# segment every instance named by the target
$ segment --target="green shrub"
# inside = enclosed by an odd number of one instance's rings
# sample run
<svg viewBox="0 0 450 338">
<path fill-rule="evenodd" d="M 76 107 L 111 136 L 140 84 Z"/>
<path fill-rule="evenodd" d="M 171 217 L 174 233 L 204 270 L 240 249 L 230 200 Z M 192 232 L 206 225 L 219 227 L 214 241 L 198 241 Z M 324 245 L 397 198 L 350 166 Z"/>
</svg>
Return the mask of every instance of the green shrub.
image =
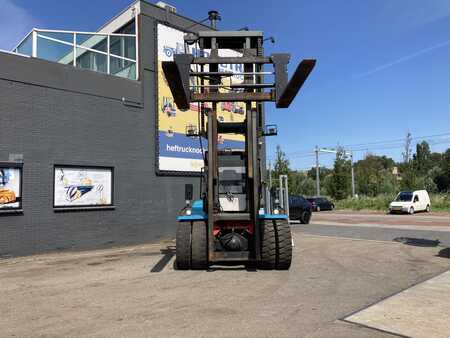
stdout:
<svg viewBox="0 0 450 338">
<path fill-rule="evenodd" d="M 430 194 L 431 202 L 431 207 L 433 211 L 450 211 L 450 194 L 432 194 L 431 196 Z"/>
</svg>

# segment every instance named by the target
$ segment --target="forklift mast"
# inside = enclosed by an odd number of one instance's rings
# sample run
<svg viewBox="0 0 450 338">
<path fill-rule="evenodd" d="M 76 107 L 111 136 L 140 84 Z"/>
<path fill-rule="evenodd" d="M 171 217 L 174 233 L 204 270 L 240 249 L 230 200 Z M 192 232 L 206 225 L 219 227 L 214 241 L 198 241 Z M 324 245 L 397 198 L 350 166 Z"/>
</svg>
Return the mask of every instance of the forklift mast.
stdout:
<svg viewBox="0 0 450 338">
<path fill-rule="evenodd" d="M 289 54 L 273 54 L 267 57 L 263 52 L 263 33 L 259 31 L 202 31 L 195 34 L 191 33 L 185 35 L 186 51 L 189 45 L 197 45 L 200 51 L 197 55 L 187 54 L 176 54 L 173 61 L 163 62 L 162 67 L 176 104 L 180 110 L 189 109 L 191 103 L 199 103 L 201 117 L 198 130 L 190 125 L 185 132 L 189 136 L 206 138 L 208 142 L 205 158 L 205 193 L 202 206 L 204 214 L 202 220 L 206 231 L 205 246 L 205 256 L 197 266 L 204 267 L 211 263 L 227 261 L 244 261 L 259 262 L 264 259 L 261 254 L 264 231 L 261 226 L 265 219 L 274 222 L 285 219 L 285 215 L 266 214 L 264 202 L 265 194 L 263 174 L 264 156 L 263 137 L 276 134 L 276 127 L 266 128 L 263 124 L 263 102 L 275 102 L 276 108 L 288 108 L 315 65 L 315 60 L 304 60 L 298 65 L 292 78 L 288 81 L 287 66 L 290 58 Z M 225 122 L 218 120 L 217 107 L 220 102 L 240 102 L 245 104 L 245 118 L 243 122 Z M 244 150 L 230 149 L 219 149 L 218 137 L 223 134 L 241 134 L 246 142 Z M 194 223 L 200 218 L 179 218 L 180 221 L 190 221 L 192 228 L 191 235 L 192 257 L 188 258 L 192 264 L 187 267 L 194 267 L 194 253 L 198 249 L 194 235 L 197 231 Z M 243 65 L 243 71 L 221 71 L 218 65 Z M 245 229 L 245 242 L 239 237 L 239 229 Z M 239 76 L 244 80 L 238 83 L 231 81 L 232 76 Z M 264 71 L 265 65 L 272 65 L 271 71 Z M 265 83 L 264 78 L 273 78 L 273 82 Z"/>
</svg>

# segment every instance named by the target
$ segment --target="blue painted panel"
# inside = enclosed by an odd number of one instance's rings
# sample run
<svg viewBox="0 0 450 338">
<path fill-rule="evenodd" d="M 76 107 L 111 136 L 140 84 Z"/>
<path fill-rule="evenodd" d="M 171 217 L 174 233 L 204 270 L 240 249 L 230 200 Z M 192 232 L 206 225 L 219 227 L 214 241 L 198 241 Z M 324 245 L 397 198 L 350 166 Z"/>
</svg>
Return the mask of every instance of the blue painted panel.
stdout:
<svg viewBox="0 0 450 338">
<path fill-rule="evenodd" d="M 275 215 L 277 214 L 262 214 L 264 215 L 259 215 L 260 220 L 261 219 L 276 220 L 286 220 L 288 219 L 287 215 L 281 214 Z"/>
<path fill-rule="evenodd" d="M 183 222 L 201 221 L 205 221 L 207 218 L 201 215 L 184 215 L 182 216 L 178 216 L 177 219 L 178 221 Z"/>
</svg>

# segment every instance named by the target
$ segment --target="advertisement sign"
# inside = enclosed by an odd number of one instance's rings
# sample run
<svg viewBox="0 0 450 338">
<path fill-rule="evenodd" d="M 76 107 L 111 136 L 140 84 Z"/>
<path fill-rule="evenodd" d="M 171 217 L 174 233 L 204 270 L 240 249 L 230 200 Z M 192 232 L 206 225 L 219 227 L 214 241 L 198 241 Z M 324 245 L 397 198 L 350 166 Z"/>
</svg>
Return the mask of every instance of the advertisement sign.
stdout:
<svg viewBox="0 0 450 338">
<path fill-rule="evenodd" d="M 54 171 L 54 207 L 75 207 L 98 206 L 108 206 L 112 205 L 113 195 L 113 168 L 80 167 L 74 166 L 55 166 Z"/>
<path fill-rule="evenodd" d="M 186 173 L 199 172 L 203 166 L 202 148 L 198 137 L 188 137 L 184 134 L 188 125 L 196 126 L 199 130 L 198 115 L 199 107 L 197 103 L 192 103 L 189 110 L 182 111 L 177 108 L 166 80 L 162 71 L 162 61 L 172 61 L 174 54 L 185 53 L 184 40 L 184 32 L 159 23 L 157 27 L 158 45 L 158 131 L 159 142 L 158 155 L 159 171 Z M 217 104 L 217 117 L 222 122 L 242 122 L 245 118 L 245 104 L 237 102 L 225 102 Z M 219 135 L 218 143 L 220 147 L 236 149 L 244 148 L 243 135 Z M 243 65 L 219 65 L 219 71 L 238 72 L 243 72 Z M 200 54 L 200 50 L 194 45 L 188 47 L 187 52 L 196 56 Z M 221 56 L 242 56 L 237 51 L 225 50 Z M 243 81 L 243 76 L 231 76 L 226 81 L 234 83 Z M 203 151 L 207 148 L 207 141 L 202 139 Z M 208 56 L 208 51 L 204 51 L 204 55 Z"/>
<path fill-rule="evenodd" d="M 21 209 L 22 196 L 22 168 L 6 165 L 0 165 L 0 210 L 9 209 Z"/>
</svg>

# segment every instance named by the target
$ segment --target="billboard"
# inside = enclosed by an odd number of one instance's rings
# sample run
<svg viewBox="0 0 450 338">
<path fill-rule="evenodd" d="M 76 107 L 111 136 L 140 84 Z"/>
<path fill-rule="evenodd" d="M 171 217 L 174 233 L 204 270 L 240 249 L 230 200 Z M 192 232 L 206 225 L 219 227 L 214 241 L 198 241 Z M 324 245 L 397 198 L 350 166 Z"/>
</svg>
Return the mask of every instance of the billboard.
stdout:
<svg viewBox="0 0 450 338">
<path fill-rule="evenodd" d="M 104 206 L 111 206 L 113 199 L 113 168 L 72 166 L 55 166 L 54 171 L 54 207 L 81 207 Z"/>
<path fill-rule="evenodd" d="M 200 172 L 204 164 L 201 144 L 198 137 L 186 137 L 185 132 L 188 125 L 196 126 L 199 130 L 198 115 L 199 107 L 197 103 L 192 103 L 189 110 L 182 111 L 177 108 L 162 70 L 162 61 L 172 61 L 174 54 L 184 53 L 184 32 L 166 25 L 158 24 L 157 28 L 158 50 L 157 54 L 158 74 L 158 100 L 157 104 L 158 114 L 158 136 L 159 140 L 157 152 L 158 156 L 158 171 L 162 173 L 193 173 Z M 225 102 L 217 104 L 217 117 L 222 122 L 242 122 L 245 118 L 245 104 L 237 102 Z M 244 148 L 244 140 L 242 135 L 228 135 L 219 135 L 218 143 L 220 147 L 236 149 Z M 243 65 L 219 65 L 219 71 L 226 71 L 243 72 Z M 221 56 L 242 56 L 238 52 L 231 50 L 224 50 Z M 187 52 L 196 55 L 200 54 L 199 49 L 194 45 L 188 47 Z M 242 82 L 244 77 L 238 75 L 230 77 L 227 81 Z M 202 140 L 203 149 L 208 146 L 206 140 Z M 207 55 L 209 51 L 203 51 Z"/>
<path fill-rule="evenodd" d="M 7 164 L 4 165 L 0 165 L 0 210 L 21 209 L 22 207 L 22 167 L 14 166 Z"/>
</svg>

